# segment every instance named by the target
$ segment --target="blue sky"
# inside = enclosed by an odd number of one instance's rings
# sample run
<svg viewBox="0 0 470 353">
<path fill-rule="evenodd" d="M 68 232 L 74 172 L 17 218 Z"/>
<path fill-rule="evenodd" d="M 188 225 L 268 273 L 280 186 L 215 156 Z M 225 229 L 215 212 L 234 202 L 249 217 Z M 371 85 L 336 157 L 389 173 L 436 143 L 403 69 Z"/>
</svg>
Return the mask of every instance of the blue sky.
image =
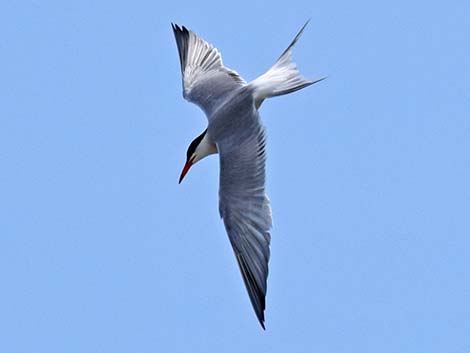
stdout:
<svg viewBox="0 0 470 353">
<path fill-rule="evenodd" d="M 242 0 L 232 3 L 197 2 L 117 1 L 5 1 L 0 4 L 0 167 L 0 353 L 131 352 L 411 352 L 470 352 L 470 130 L 469 3 L 464 1 L 324 2 L 300 1 L 287 4 Z M 265 330 L 261 330 L 254 315 L 217 209 L 218 159 L 215 155 L 195 165 L 180 186 L 177 182 L 188 144 L 207 127 L 202 111 L 182 99 L 179 64 L 170 21 L 189 27 L 219 48 L 226 64 L 250 80 L 267 70 L 308 18 L 312 19 L 293 55 L 304 76 L 314 79 L 328 74 L 329 79 L 305 90 L 266 102 L 260 110 L 268 131 L 267 181 L 274 219 Z"/>
</svg>

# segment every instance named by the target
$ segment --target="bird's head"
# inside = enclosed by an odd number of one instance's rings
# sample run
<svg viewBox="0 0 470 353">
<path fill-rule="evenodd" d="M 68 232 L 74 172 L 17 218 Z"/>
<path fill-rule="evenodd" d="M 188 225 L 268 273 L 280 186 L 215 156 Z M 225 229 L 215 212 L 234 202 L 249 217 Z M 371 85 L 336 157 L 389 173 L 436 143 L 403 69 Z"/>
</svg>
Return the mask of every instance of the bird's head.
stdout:
<svg viewBox="0 0 470 353">
<path fill-rule="evenodd" d="M 180 176 L 179 183 L 181 183 L 184 177 L 187 173 L 191 167 L 193 165 L 205 157 L 211 154 L 217 153 L 217 149 L 215 144 L 211 142 L 207 134 L 207 128 L 203 133 L 194 139 L 189 146 L 187 150 L 187 154 L 186 161 Z"/>
</svg>

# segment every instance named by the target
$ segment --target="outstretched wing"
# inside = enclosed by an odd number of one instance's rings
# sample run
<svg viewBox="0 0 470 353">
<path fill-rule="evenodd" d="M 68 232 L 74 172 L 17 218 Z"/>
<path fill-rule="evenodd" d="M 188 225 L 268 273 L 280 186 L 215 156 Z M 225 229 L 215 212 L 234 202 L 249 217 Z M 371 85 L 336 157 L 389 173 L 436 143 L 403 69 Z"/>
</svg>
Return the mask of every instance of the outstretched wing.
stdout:
<svg viewBox="0 0 470 353">
<path fill-rule="evenodd" d="M 188 29 L 172 24 L 173 29 L 179 53 L 182 74 L 183 88 L 183 95 L 185 99 L 198 105 L 206 114 L 209 117 L 213 111 L 223 100 L 229 92 L 246 84 L 245 80 L 236 72 L 223 66 L 222 59 L 220 54 L 217 49 Z"/>
<path fill-rule="evenodd" d="M 268 270 L 270 235 L 269 230 L 272 224 L 270 203 L 265 192 L 265 133 L 259 119 L 257 111 L 253 108 L 252 113 L 241 116 L 234 133 L 217 143 L 220 159 L 220 173 L 219 210 L 222 217 L 253 307 L 260 323 L 264 329 L 264 316 L 266 289 Z"/>
</svg>

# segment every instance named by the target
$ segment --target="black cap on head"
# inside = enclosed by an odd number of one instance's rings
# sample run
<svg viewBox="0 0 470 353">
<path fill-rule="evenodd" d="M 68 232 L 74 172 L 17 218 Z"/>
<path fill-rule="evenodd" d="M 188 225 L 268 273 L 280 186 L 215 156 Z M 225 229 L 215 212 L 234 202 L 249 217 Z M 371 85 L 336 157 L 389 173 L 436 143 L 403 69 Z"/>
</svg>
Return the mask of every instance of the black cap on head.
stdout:
<svg viewBox="0 0 470 353">
<path fill-rule="evenodd" d="M 203 133 L 194 139 L 189 146 L 187 152 L 187 161 L 189 161 L 189 160 L 204 137 L 207 132 L 207 129 L 203 131 Z"/>
</svg>

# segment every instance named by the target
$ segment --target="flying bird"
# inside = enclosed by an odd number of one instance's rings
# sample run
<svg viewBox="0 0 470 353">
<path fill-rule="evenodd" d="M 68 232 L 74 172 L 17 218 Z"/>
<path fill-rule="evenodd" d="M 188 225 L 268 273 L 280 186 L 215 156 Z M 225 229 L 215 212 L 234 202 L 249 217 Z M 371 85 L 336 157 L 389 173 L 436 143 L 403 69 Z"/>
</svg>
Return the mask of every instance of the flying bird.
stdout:
<svg viewBox="0 0 470 353">
<path fill-rule="evenodd" d="M 209 126 L 192 141 L 187 150 L 186 162 L 180 175 L 179 184 L 192 166 L 207 156 L 218 153 L 220 160 L 219 211 L 222 218 L 254 310 L 263 329 L 265 329 L 264 321 L 265 301 L 267 287 L 268 265 L 270 254 L 270 230 L 272 223 L 270 203 L 265 191 L 266 135 L 258 110 L 265 99 L 290 93 L 301 89 L 323 80 L 324 78 L 312 81 L 303 78 L 292 60 L 292 50 L 308 23 L 308 20 L 287 48 L 268 71 L 254 80 L 248 83 L 236 72 L 224 66 L 219 51 L 192 31 L 174 24 L 172 26 L 179 54 L 182 75 L 183 97 L 201 108 L 207 117 Z"/>
</svg>

